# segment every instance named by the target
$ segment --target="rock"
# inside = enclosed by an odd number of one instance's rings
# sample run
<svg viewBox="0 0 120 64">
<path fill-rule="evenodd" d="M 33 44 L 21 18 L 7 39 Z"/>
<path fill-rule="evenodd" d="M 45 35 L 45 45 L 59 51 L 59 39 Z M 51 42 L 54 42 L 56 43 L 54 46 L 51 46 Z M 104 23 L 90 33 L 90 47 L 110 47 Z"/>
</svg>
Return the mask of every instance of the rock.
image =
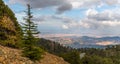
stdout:
<svg viewBox="0 0 120 64">
<path fill-rule="evenodd" d="M 0 57 L 0 64 L 3 60 L 4 61 L 5 58 L 4 57 Z"/>
</svg>

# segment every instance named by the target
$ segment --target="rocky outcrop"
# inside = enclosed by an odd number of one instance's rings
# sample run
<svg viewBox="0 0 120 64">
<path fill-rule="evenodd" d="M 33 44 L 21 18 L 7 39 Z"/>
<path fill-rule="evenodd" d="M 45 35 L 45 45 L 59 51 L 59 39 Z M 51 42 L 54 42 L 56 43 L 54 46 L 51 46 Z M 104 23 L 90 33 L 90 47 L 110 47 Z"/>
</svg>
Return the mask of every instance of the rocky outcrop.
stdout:
<svg viewBox="0 0 120 64">
<path fill-rule="evenodd" d="M 21 50 L 11 48 L 2 46 L 0 44 L 0 64 L 70 64 L 66 62 L 61 58 L 57 56 L 50 54 L 46 52 L 43 56 L 43 58 L 39 61 L 34 62 L 25 57 L 22 57 L 22 55 Z"/>
</svg>

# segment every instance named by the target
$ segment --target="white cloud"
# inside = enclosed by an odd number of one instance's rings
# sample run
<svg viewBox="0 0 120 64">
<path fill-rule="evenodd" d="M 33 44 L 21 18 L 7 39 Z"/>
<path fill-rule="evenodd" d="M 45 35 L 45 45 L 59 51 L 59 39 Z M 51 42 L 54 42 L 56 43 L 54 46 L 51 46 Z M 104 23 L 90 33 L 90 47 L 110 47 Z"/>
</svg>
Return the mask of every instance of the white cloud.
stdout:
<svg viewBox="0 0 120 64">
<path fill-rule="evenodd" d="M 111 5 L 118 4 L 119 3 L 118 0 L 104 0 L 106 4 Z"/>
<path fill-rule="evenodd" d="M 58 22 L 69 23 L 75 22 L 75 20 L 69 17 L 65 16 L 53 15 L 41 15 L 43 16 L 39 15 L 41 16 L 36 16 L 35 15 L 34 20 L 39 22 L 40 21 L 49 21 L 49 20 Z"/>
<path fill-rule="evenodd" d="M 103 21 L 105 22 L 101 22 L 101 24 L 106 25 L 113 27 L 116 26 L 120 26 L 120 21 Z"/>
<path fill-rule="evenodd" d="M 76 2 L 71 2 L 71 3 L 73 7 L 74 8 L 78 8 L 82 6 L 83 4 L 83 2 L 79 2 L 75 1 Z"/>
<path fill-rule="evenodd" d="M 64 29 L 68 29 L 70 28 L 66 25 L 62 25 L 62 28 Z"/>
<path fill-rule="evenodd" d="M 68 23 L 67 25 L 69 28 L 74 30 L 74 32 L 77 31 L 77 33 L 79 32 L 83 32 L 87 33 L 85 32 L 93 34 L 95 33 L 95 35 L 98 35 L 101 36 L 99 35 L 103 36 L 108 35 L 106 36 L 111 35 L 117 36 L 120 35 L 119 31 L 120 33 L 120 30 L 117 28 L 120 27 L 120 14 L 117 12 L 120 12 L 120 11 L 110 10 L 105 10 L 101 12 L 98 13 L 95 9 L 88 9 L 86 13 L 86 17 L 78 21 L 76 21 L 73 19 L 74 22 Z"/>
<path fill-rule="evenodd" d="M 86 16 L 90 16 L 95 15 L 98 13 L 95 9 L 88 9 L 86 12 Z"/>
</svg>

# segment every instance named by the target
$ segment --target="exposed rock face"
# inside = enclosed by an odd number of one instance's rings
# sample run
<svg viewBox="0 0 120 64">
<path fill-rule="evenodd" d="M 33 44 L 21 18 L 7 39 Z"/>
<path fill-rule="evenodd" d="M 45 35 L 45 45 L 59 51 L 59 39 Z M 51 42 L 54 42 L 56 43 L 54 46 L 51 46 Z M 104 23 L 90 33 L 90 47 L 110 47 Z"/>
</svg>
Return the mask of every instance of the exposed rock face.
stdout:
<svg viewBox="0 0 120 64">
<path fill-rule="evenodd" d="M 21 50 L 19 50 L 11 48 L 5 47 L 0 45 L 0 64 L 70 64 L 66 62 L 61 58 L 56 56 L 48 53 L 46 53 L 43 55 L 43 59 L 39 61 L 35 62 L 32 61 L 25 57 L 20 56 L 22 55 Z"/>
</svg>

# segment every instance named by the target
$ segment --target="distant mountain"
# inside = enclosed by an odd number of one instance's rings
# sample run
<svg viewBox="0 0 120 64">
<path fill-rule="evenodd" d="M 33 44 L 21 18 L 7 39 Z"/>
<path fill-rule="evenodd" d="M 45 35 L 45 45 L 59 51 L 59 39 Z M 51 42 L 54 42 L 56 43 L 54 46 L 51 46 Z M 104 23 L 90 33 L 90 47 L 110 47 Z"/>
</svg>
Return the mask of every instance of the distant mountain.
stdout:
<svg viewBox="0 0 120 64">
<path fill-rule="evenodd" d="M 54 38 L 56 37 L 52 38 L 46 38 L 53 41 L 58 42 L 61 44 L 68 46 L 70 46 L 74 48 L 103 48 L 107 46 L 108 45 L 115 45 L 120 44 L 120 37 L 117 36 L 113 37 L 100 37 L 102 38 L 90 37 L 86 36 L 78 37 L 72 36 L 74 37 L 60 37 Z"/>
</svg>

